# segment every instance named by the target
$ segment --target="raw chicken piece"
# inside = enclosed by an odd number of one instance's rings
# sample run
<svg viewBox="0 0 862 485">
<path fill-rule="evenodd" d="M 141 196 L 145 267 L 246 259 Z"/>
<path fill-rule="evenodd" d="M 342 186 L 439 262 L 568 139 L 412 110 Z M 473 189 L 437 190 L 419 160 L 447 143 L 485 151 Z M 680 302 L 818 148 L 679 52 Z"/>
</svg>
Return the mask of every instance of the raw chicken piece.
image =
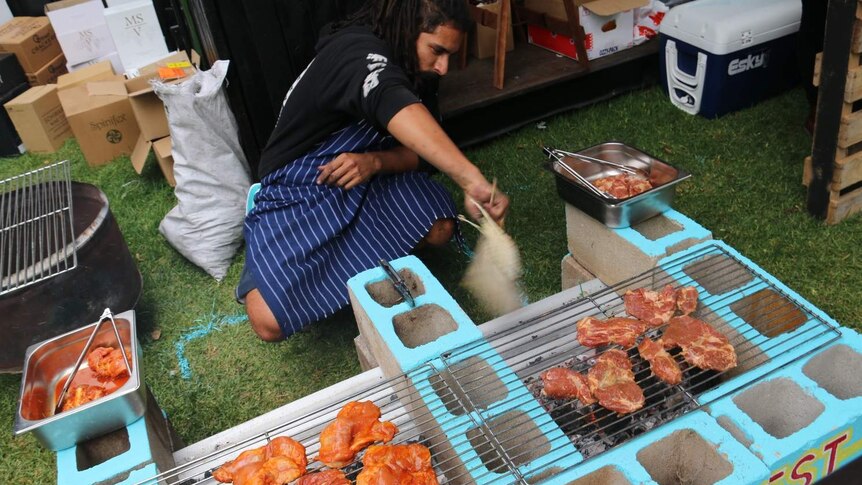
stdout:
<svg viewBox="0 0 862 485">
<path fill-rule="evenodd" d="M 76 386 L 70 390 L 64 398 L 64 399 L 61 411 L 65 412 L 107 395 L 107 393 L 103 387 L 83 384 Z"/>
<path fill-rule="evenodd" d="M 223 465 L 213 472 L 213 476 L 217 481 L 225 483 L 232 482 L 236 485 L 284 485 L 304 475 L 306 471 L 307 460 L 304 446 L 289 437 L 281 436 L 275 438 L 264 446 L 243 452 L 235 459 Z"/>
<path fill-rule="evenodd" d="M 688 286 L 680 288 L 676 292 L 676 303 L 679 310 L 683 315 L 688 315 L 696 310 L 699 296 L 696 288 L 692 286 Z"/>
<path fill-rule="evenodd" d="M 737 356 L 734 348 L 726 337 L 705 322 L 688 316 L 679 316 L 671 319 L 668 327 L 662 337 L 664 348 L 669 349 L 678 346 L 682 348 L 685 359 L 691 364 L 702 369 L 721 371 L 729 370 L 737 365 Z"/>
<path fill-rule="evenodd" d="M 88 353 L 87 357 L 87 361 L 90 368 L 97 376 L 107 379 L 112 379 L 127 374 L 127 370 L 123 358 L 122 352 L 118 349 L 107 347 L 97 347 Z"/>
<path fill-rule="evenodd" d="M 589 405 L 596 402 L 591 393 L 586 376 L 569 368 L 564 368 L 556 367 L 547 370 L 540 375 L 543 382 L 542 394 L 551 399 L 572 399 L 577 398 L 583 405 Z"/>
<path fill-rule="evenodd" d="M 669 353 L 663 348 L 661 340 L 655 341 L 645 337 L 638 347 L 639 354 L 649 362 L 652 373 L 661 380 L 670 385 L 678 385 L 682 379 L 682 372 L 677 363 Z"/>
<path fill-rule="evenodd" d="M 617 344 L 626 348 L 634 345 L 637 337 L 647 330 L 647 324 L 640 320 L 628 318 L 613 317 L 607 320 L 602 320 L 591 317 L 587 317 L 577 322 L 577 340 L 586 347 L 597 347 L 612 344 Z"/>
<path fill-rule="evenodd" d="M 328 470 L 301 476 L 295 485 L 350 485 L 351 483 L 346 477 L 344 473 L 339 470 Z"/>
<path fill-rule="evenodd" d="M 320 448 L 318 460 L 331 468 L 340 468 L 352 462 L 358 452 L 375 442 L 381 442 L 385 443 L 391 440 L 397 431 L 397 427 L 392 422 L 380 422 L 381 410 L 371 400 L 361 402 L 350 402 L 341 409 L 333 422 L 326 426 L 320 436 Z"/>
<path fill-rule="evenodd" d="M 374 445 L 369 447 L 363 459 L 363 469 L 357 477 L 356 485 L 438 485 L 436 474 L 431 466 L 431 456 L 428 448 L 420 444 L 413 443 L 405 445 Z"/>
<path fill-rule="evenodd" d="M 631 413 L 643 407 L 645 399 L 642 389 L 635 382 L 631 363 L 625 352 L 613 349 L 605 352 L 597 358 L 596 363 L 588 372 L 588 382 L 593 395 L 601 406 L 621 414 Z"/>
<path fill-rule="evenodd" d="M 659 292 L 649 290 L 645 288 L 641 288 L 627 291 L 624 297 L 625 308 L 627 313 L 632 316 L 646 322 L 653 327 L 658 327 L 668 322 L 674 314 L 677 307 L 677 297 L 676 292 L 671 285 L 667 285 Z"/>
<path fill-rule="evenodd" d="M 619 174 L 597 179 L 593 183 L 596 187 L 617 199 L 622 199 L 629 198 L 651 189 L 653 187 L 649 180 L 636 176 L 625 174 Z"/>
</svg>

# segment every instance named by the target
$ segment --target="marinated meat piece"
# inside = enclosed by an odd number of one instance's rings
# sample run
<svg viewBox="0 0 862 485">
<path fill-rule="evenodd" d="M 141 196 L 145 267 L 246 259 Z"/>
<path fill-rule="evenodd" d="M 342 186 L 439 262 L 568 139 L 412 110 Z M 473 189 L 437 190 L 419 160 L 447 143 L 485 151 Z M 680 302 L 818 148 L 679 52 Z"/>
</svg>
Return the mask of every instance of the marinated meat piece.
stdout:
<svg viewBox="0 0 862 485">
<path fill-rule="evenodd" d="M 328 470 L 301 476 L 295 485 L 350 485 L 351 483 L 346 477 L 344 473 L 339 470 Z"/>
<path fill-rule="evenodd" d="M 123 358 L 122 352 L 118 349 L 107 347 L 97 347 L 88 353 L 87 357 L 87 361 L 90 368 L 97 376 L 107 379 L 112 379 L 127 374 L 127 370 Z"/>
<path fill-rule="evenodd" d="M 633 412 L 643 407 L 645 399 L 642 389 L 638 386 L 634 379 L 634 374 L 631 369 L 632 365 L 626 353 L 616 349 L 612 349 L 605 352 L 597 358 L 596 363 L 588 372 L 588 380 L 590 389 L 600 405 L 619 414 L 625 414 Z"/>
<path fill-rule="evenodd" d="M 699 296 L 696 288 L 692 286 L 687 286 L 676 290 L 676 303 L 679 310 L 683 315 L 688 315 L 696 310 Z"/>
<path fill-rule="evenodd" d="M 306 451 L 303 445 L 288 437 L 282 436 L 275 438 L 266 445 L 242 452 L 237 458 L 224 464 L 213 472 L 213 478 L 220 482 L 227 483 L 232 482 L 236 485 L 283 485 L 293 481 L 305 474 L 307 465 Z"/>
<path fill-rule="evenodd" d="M 578 372 L 568 368 L 555 367 L 547 370 L 541 374 L 543 385 L 542 394 L 551 399 L 578 399 L 582 404 L 589 405 L 596 402 L 591 393 L 586 376 Z"/>
<path fill-rule="evenodd" d="M 618 174 L 613 176 L 603 177 L 593 181 L 593 185 L 617 199 L 622 199 L 629 198 L 651 189 L 652 185 L 649 180 L 640 177 L 627 174 Z"/>
<path fill-rule="evenodd" d="M 363 469 L 357 477 L 356 485 L 438 485 L 436 474 L 431 466 L 431 456 L 428 448 L 420 444 L 415 443 L 403 445 L 374 445 L 369 447 L 363 459 Z"/>
<path fill-rule="evenodd" d="M 212 476 L 216 480 L 223 483 L 229 483 L 234 481 L 240 475 L 240 471 L 243 470 L 243 476 L 252 474 L 258 470 L 267 459 L 266 446 L 244 451 L 235 459 L 224 464 L 213 472 Z"/>
<path fill-rule="evenodd" d="M 65 412 L 107 395 L 106 391 L 103 387 L 91 385 L 78 385 L 68 391 L 64 399 L 61 411 Z"/>
<path fill-rule="evenodd" d="M 642 321 L 636 319 L 616 317 L 606 320 L 602 320 L 591 317 L 587 317 L 577 322 L 577 340 L 583 345 L 589 347 L 597 347 L 612 344 L 617 344 L 626 348 L 634 345 L 637 337 L 647 330 L 648 326 Z"/>
<path fill-rule="evenodd" d="M 663 348 L 661 340 L 655 341 L 645 337 L 638 347 L 638 351 L 643 358 L 649 362 L 652 373 L 661 380 L 670 385 L 678 385 L 682 379 L 682 373 L 680 367 L 670 354 Z"/>
<path fill-rule="evenodd" d="M 653 327 L 658 327 L 668 322 L 674 314 L 677 307 L 677 297 L 676 292 L 671 285 L 667 285 L 659 292 L 649 290 L 645 288 L 641 288 L 627 291 L 624 298 L 626 312 L 630 315 L 646 322 Z"/>
<path fill-rule="evenodd" d="M 681 347 L 686 361 L 699 368 L 718 371 L 725 371 L 737 366 L 737 358 L 735 350 L 726 337 L 705 322 L 688 316 L 673 317 L 662 338 L 664 348 Z"/>
<path fill-rule="evenodd" d="M 335 420 L 324 429 L 320 437 L 320 448 L 318 459 L 330 468 L 340 468 L 352 462 L 358 452 L 374 442 L 381 442 L 385 443 L 391 440 L 397 431 L 397 427 L 392 422 L 380 422 L 381 411 L 373 402 L 367 401 L 360 402 L 349 402 L 338 413 Z"/>
</svg>

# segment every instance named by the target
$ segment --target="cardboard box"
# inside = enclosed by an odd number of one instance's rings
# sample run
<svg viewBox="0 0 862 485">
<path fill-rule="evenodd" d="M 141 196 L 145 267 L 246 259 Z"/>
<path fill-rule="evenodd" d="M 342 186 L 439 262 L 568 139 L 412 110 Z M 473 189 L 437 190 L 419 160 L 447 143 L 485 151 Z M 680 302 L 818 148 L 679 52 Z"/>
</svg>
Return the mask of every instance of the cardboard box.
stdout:
<svg viewBox="0 0 862 485">
<path fill-rule="evenodd" d="M 134 150 L 130 158 L 134 169 L 139 174 L 141 174 L 150 153 L 153 152 L 157 163 L 170 186 L 175 187 L 176 183 L 173 172 L 172 143 L 170 135 L 155 141 L 150 141 L 145 139 L 141 135 L 136 144 Z"/>
<path fill-rule="evenodd" d="M 110 62 L 115 73 L 124 73 L 124 68 L 119 56 L 116 52 L 111 52 L 111 53 L 74 65 L 67 62 L 66 66 L 69 72 L 73 72 L 94 64 L 97 64 L 105 61 Z"/>
<path fill-rule="evenodd" d="M 64 55 L 61 54 L 52 61 L 35 73 L 26 73 L 27 80 L 31 86 L 45 85 L 50 84 L 56 84 L 58 77 L 68 72 L 66 66 L 66 60 Z"/>
<path fill-rule="evenodd" d="M 7 52 L 15 54 L 24 72 L 36 72 L 51 61 L 58 55 L 62 53 L 61 49 L 51 25 L 46 17 L 16 17 L 0 27 L 0 52 Z"/>
<path fill-rule="evenodd" d="M 473 56 L 479 59 L 494 57 L 496 49 L 496 30 L 477 23 L 475 35 L 471 36 L 470 51 Z M 501 1 L 497 0 L 493 3 L 476 5 L 476 8 L 484 9 L 495 13 L 499 13 Z M 509 27 L 506 42 L 506 52 L 514 50 L 514 43 L 513 30 L 510 17 Z"/>
<path fill-rule="evenodd" d="M 137 68 L 163 58 L 169 54 L 152 0 L 142 0 L 136 2 L 123 4 L 109 8 L 104 11 L 105 19 L 112 36 L 119 56 L 125 70 Z"/>
<path fill-rule="evenodd" d="M 184 52 L 179 52 L 166 57 L 157 62 L 143 66 L 139 70 L 139 76 L 126 81 L 126 88 L 129 94 L 130 102 L 143 137 L 150 142 L 170 135 L 165 109 L 163 103 L 155 93 L 151 84 L 151 80 L 160 80 L 167 83 L 182 82 L 197 71 Z M 169 68 L 169 73 L 159 72 L 159 68 Z M 175 77 L 180 75 L 183 77 L 171 78 L 171 71 Z"/>
<path fill-rule="evenodd" d="M 68 138 L 73 136 L 58 96 L 55 84 L 32 87 L 19 96 L 8 102 L 4 106 L 27 150 L 36 153 L 52 153 L 58 150 Z"/>
<path fill-rule="evenodd" d="M 101 0 L 64 0 L 45 4 L 45 11 L 69 64 L 73 66 L 104 56 L 116 51 L 112 38 L 104 17 L 104 8 Z"/>
<path fill-rule="evenodd" d="M 140 131 L 131 108 L 122 76 L 116 76 L 112 79 L 92 82 L 59 89 L 58 94 L 72 130 L 88 163 L 92 166 L 106 164 L 118 156 L 131 154 L 140 135 Z"/>
<path fill-rule="evenodd" d="M 2 53 L 0 56 L 0 96 L 4 95 L 10 91 L 16 88 L 21 84 L 26 83 L 27 79 L 15 55 L 11 53 Z"/>
<path fill-rule="evenodd" d="M 648 0 L 573 0 L 578 7 L 580 23 L 585 32 L 585 45 L 588 59 L 595 59 L 632 47 L 634 39 L 634 8 L 642 7 L 648 4 Z M 540 26 L 528 24 L 528 38 L 530 43 L 577 60 L 577 54 L 573 39 L 569 36 L 554 33 Z M 562 0 L 525 0 L 525 7 L 561 20 L 566 20 L 567 16 Z"/>
<path fill-rule="evenodd" d="M 0 156 L 15 156 L 23 153 L 24 149 L 21 143 L 21 139 L 10 118 L 5 110 L 0 110 Z M 28 89 L 27 83 L 22 83 L 0 98 L 0 104 L 4 104 L 10 101 Z"/>
<path fill-rule="evenodd" d="M 114 79 L 116 75 L 109 60 L 103 62 L 91 65 L 73 72 L 61 75 L 57 78 L 57 89 L 61 90 L 81 85 L 87 82 L 97 81 L 101 80 Z"/>
</svg>

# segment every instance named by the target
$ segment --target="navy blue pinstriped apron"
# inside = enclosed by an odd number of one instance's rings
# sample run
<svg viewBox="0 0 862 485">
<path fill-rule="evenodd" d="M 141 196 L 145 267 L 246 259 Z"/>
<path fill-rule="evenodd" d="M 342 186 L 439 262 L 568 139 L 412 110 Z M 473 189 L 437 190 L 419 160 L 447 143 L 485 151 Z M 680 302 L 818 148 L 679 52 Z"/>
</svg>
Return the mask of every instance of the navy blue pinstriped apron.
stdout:
<svg viewBox="0 0 862 485">
<path fill-rule="evenodd" d="M 347 305 L 349 301 L 346 282 L 350 277 L 377 265 L 380 258 L 394 259 L 408 254 L 427 233 L 437 219 L 457 217 L 455 207 L 447 190 L 422 171 L 379 176 L 350 190 L 316 184 L 319 167 L 345 152 L 357 153 L 381 150 L 393 146 L 391 137 L 382 135 L 369 123 L 361 121 L 336 132 L 306 155 L 267 175 L 261 181 L 261 189 L 255 197 L 256 204 L 245 220 L 247 266 L 260 292 L 275 316 L 285 337 Z"/>
</svg>

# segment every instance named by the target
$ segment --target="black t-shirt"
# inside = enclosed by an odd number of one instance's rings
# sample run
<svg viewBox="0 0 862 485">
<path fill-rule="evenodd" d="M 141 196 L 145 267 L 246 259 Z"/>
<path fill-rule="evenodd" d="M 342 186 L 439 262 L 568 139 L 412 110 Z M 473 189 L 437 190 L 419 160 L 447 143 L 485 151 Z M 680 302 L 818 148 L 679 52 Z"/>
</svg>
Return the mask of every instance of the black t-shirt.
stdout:
<svg viewBox="0 0 862 485">
<path fill-rule="evenodd" d="M 317 55 L 297 79 L 286 95 L 275 127 L 262 154 L 258 170 L 261 177 L 300 157 L 331 134 L 350 123 L 363 119 L 370 121 L 381 133 L 386 133 L 386 127 L 393 116 L 408 105 L 421 102 L 403 69 L 391 62 L 392 57 L 388 45 L 365 27 L 351 26 L 321 40 L 317 46 Z M 437 107 L 429 107 L 433 114 Z"/>
</svg>

